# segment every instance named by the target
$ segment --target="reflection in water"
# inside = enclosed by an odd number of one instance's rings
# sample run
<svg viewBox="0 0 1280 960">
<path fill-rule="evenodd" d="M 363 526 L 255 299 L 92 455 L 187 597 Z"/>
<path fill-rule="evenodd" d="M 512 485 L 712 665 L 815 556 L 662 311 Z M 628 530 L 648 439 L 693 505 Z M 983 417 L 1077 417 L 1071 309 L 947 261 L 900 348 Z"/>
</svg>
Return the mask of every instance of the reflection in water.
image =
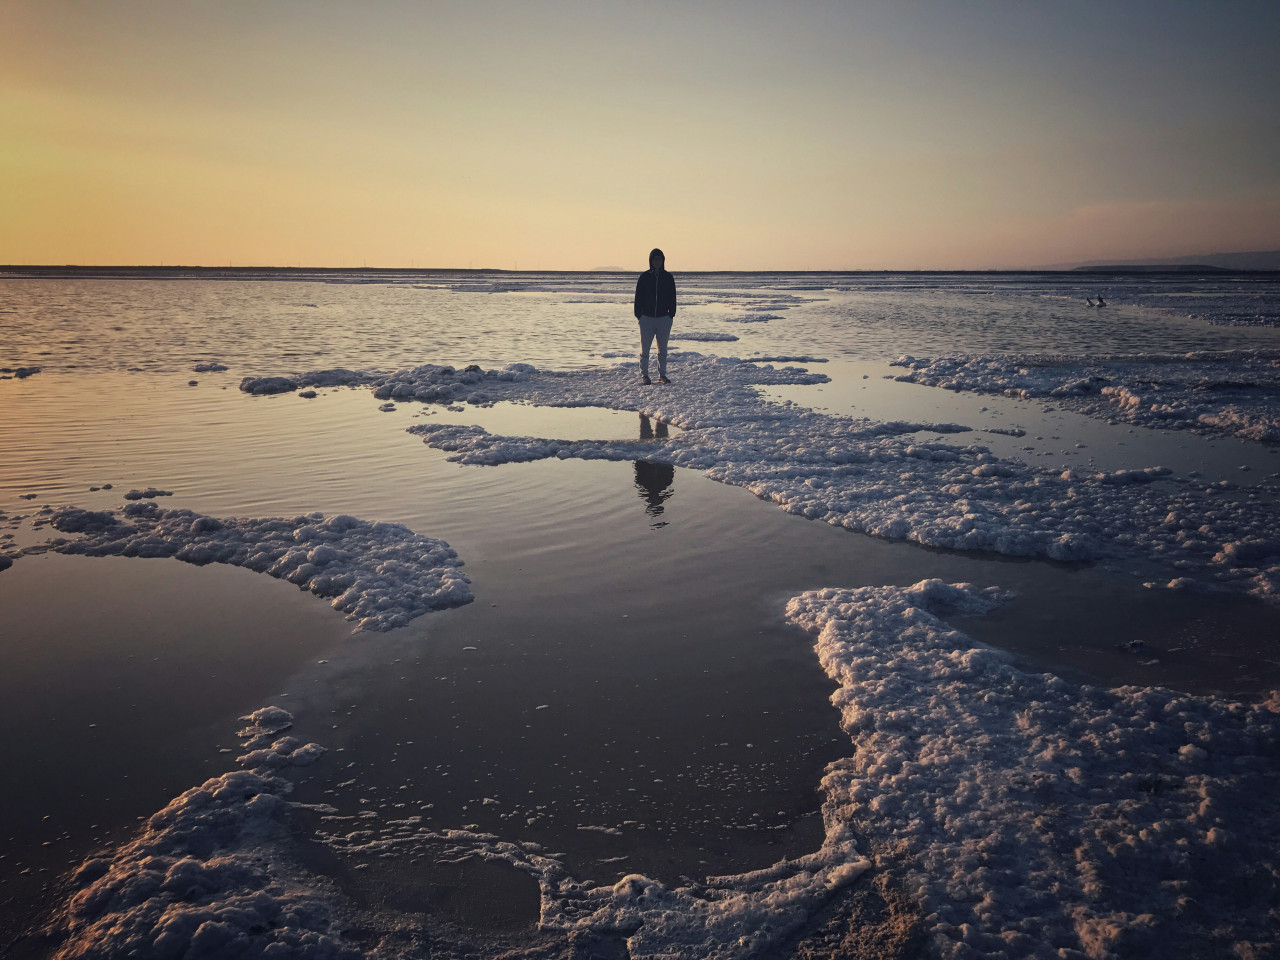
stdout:
<svg viewBox="0 0 1280 960">
<path fill-rule="evenodd" d="M 668 463 L 637 459 L 634 463 L 636 485 L 641 496 L 647 502 L 646 513 L 656 520 L 664 511 L 663 503 L 673 494 L 672 486 L 675 473 L 673 465 Z M 668 435 L 668 425 L 659 420 L 655 430 L 648 416 L 640 413 L 640 440 L 665 439 Z M 667 526 L 666 520 L 650 524 L 655 528 Z"/>
</svg>

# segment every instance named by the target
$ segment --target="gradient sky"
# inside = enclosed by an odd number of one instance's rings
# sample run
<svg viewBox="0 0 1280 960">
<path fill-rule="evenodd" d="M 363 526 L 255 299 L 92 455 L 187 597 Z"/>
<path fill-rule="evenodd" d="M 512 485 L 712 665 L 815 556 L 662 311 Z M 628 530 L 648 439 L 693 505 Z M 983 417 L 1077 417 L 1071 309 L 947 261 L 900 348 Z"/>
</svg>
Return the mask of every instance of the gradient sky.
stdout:
<svg viewBox="0 0 1280 960">
<path fill-rule="evenodd" d="M 1280 2 L 1262 2 L 657 2 L 239 2 L 0 0 L 0 263 L 346 265 L 583 269 L 616 265 L 642 270 L 650 246 L 664 247 L 671 270 L 985 268 L 1280 248 Z"/>
</svg>

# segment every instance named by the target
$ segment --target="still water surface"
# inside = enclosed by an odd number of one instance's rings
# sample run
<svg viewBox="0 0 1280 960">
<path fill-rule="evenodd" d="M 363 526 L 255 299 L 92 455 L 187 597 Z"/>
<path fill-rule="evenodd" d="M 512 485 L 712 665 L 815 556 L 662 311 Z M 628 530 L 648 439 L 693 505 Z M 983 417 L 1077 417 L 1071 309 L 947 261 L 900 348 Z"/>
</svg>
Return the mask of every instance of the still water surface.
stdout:
<svg viewBox="0 0 1280 960">
<path fill-rule="evenodd" d="M 605 880 L 636 870 L 667 879 L 751 869 L 815 848 L 822 834 L 815 788 L 825 764 L 848 753 L 807 636 L 781 621 L 786 598 L 811 587 L 914 582 L 930 575 L 1016 590 L 1014 603 L 964 629 L 1013 651 L 1024 665 L 1109 682 L 1138 682 L 1251 695 L 1280 681 L 1272 611 L 1249 602 L 1155 597 L 1126 572 L 959 555 L 877 541 L 799 519 L 696 474 L 633 463 L 549 462 L 489 468 L 460 468 L 403 431 L 425 417 L 447 418 L 510 434 L 597 439 L 643 436 L 637 414 L 508 406 L 450 412 L 406 403 L 385 414 L 365 391 L 322 390 L 317 398 L 242 396 L 238 378 L 335 366 L 387 369 L 424 362 L 582 366 L 616 362 L 602 354 L 634 352 L 628 277 L 456 277 L 414 283 L 170 280 L 0 280 L 1 365 L 42 365 L 38 376 L 0 382 L 0 510 L 10 542 L 28 546 L 47 533 L 30 526 L 45 505 L 110 509 L 131 486 L 174 491 L 163 503 L 220 516 L 285 516 L 317 510 L 399 522 L 449 542 L 465 560 L 477 600 L 465 608 L 427 616 L 390 635 L 359 635 L 316 598 L 244 570 L 147 561 L 28 555 L 0 575 L 0 697 L 7 756 L 0 897 L 9 916 L 33 915 L 48 880 L 189 786 L 230 766 L 234 717 L 271 701 L 296 712 L 299 734 L 333 751 L 300 786 L 300 800 L 420 812 L 436 827 L 471 825 L 559 850 L 579 876 Z M 978 430 L 1023 426 L 1029 437 L 980 436 L 998 454 L 1113 470 L 1159 463 L 1237 480 L 1280 472 L 1274 449 L 1113 427 L 1020 401 L 966 397 L 883 380 L 894 356 L 990 351 L 1105 354 L 1276 347 L 1275 328 L 1210 326 L 1196 310 L 1247 314 L 1276 290 L 1218 285 L 1149 291 L 1142 281 L 1116 281 L 1105 314 L 1081 305 L 1091 287 L 1076 279 L 707 277 L 683 283 L 680 329 L 732 332 L 739 341 L 682 347 L 731 355 L 807 354 L 828 359 L 829 385 L 774 390 L 774 398 L 861 416 L 964 422 Z M 426 863 L 395 866 L 447 886 Z M 215 358 L 230 370 L 195 374 L 193 364 Z M 1170 309 L 1177 297 L 1195 300 L 1195 311 Z"/>
</svg>

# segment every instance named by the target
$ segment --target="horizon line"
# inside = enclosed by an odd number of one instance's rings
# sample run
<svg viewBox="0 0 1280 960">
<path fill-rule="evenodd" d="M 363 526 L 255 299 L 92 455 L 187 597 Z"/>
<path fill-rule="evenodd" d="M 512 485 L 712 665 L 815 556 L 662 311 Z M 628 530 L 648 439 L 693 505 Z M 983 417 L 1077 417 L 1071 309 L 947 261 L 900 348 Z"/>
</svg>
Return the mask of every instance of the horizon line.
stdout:
<svg viewBox="0 0 1280 960">
<path fill-rule="evenodd" d="M 159 264 L 0 264 L 0 274 L 32 272 L 72 271 L 77 272 L 173 272 L 188 271 L 208 273 L 263 272 L 311 273 L 490 274 L 576 274 L 631 275 L 645 272 L 645 268 L 603 267 L 580 269 L 525 269 L 494 267 L 438 267 L 318 266 Z M 1166 263 L 1126 263 L 1122 261 L 1111 264 L 1094 261 L 1076 266 L 951 268 L 824 268 L 802 269 L 706 269 L 671 271 L 683 274 L 770 274 L 817 275 L 840 274 L 1003 274 L 1050 273 L 1073 274 L 1126 271 L 1143 273 L 1205 271 L 1216 273 L 1278 273 L 1275 269 L 1228 268 L 1208 264 Z"/>
</svg>

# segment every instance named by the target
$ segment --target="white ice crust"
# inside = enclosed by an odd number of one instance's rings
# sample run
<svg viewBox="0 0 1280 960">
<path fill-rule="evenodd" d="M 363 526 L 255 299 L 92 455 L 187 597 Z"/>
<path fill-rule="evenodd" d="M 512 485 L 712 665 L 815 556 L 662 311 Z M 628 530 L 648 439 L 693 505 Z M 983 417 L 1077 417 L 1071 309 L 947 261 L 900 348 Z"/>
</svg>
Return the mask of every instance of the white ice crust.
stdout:
<svg viewBox="0 0 1280 960">
<path fill-rule="evenodd" d="M 668 339 L 673 340 L 710 342 L 732 342 L 740 339 L 735 335 L 723 332 L 709 331 L 704 332 L 692 331 L 690 332 L 672 333 Z"/>
<path fill-rule="evenodd" d="M 181 795 L 148 820 L 136 838 L 109 854 L 90 858 L 74 874 L 75 892 L 57 920 L 65 941 L 57 957 L 250 957 L 345 958 L 357 955 L 341 931 L 350 921 L 365 931 L 387 924 L 385 918 L 362 914 L 326 881 L 298 869 L 290 851 L 290 783 L 279 776 L 282 771 L 314 762 L 324 754 L 323 746 L 282 735 L 294 723 L 290 713 L 272 705 L 242 718 L 245 754 L 236 760 L 244 769 L 215 777 Z M 367 829 L 329 840 L 337 849 L 364 854 L 384 852 L 400 845 L 434 840 L 441 862 L 473 857 L 503 861 L 535 876 L 542 891 L 541 930 L 565 934 L 626 932 L 630 957 L 696 960 L 748 957 L 790 933 L 829 895 L 871 868 L 842 824 L 832 823 L 820 851 L 758 871 L 674 889 L 635 873 L 608 887 L 577 883 L 554 856 L 543 855 L 537 845 L 513 843 L 465 830 L 427 831 L 413 818 L 395 823 L 395 837 L 366 841 Z"/>
<path fill-rule="evenodd" d="M 947 616 L 980 615 L 1001 601 L 998 590 L 924 580 L 916 585 L 811 591 L 788 603 L 789 620 L 814 632 L 821 666 L 839 686 L 831 698 L 854 747 L 848 759 L 831 764 L 822 781 L 825 841 L 817 852 L 750 873 L 673 887 L 637 874 L 605 887 L 576 881 L 557 858 L 534 845 L 465 829 L 434 831 L 409 821 L 334 830 L 324 838 L 341 853 L 382 856 L 430 842 L 441 859 L 479 857 L 503 861 L 534 876 L 541 888 L 541 930 L 625 935 L 631 958 L 751 958 L 787 942 L 829 895 L 877 864 L 893 871 L 921 905 L 934 952 L 948 960 L 1018 957 L 1070 960 L 1177 956 L 1186 941 L 1220 956 L 1262 956 L 1277 947 L 1273 921 L 1280 869 L 1280 693 L 1253 705 L 1139 687 L 1104 690 L 1018 670 L 1003 653 L 977 644 L 946 622 Z M 572 441 L 493 436 L 474 426 L 425 423 L 410 430 L 464 463 L 491 465 L 547 458 L 662 459 L 746 488 L 794 513 L 878 535 L 940 546 L 1065 559 L 1150 559 L 1176 572 L 1169 586 L 1214 582 L 1274 598 L 1280 576 L 1274 507 L 1175 482 L 1159 466 L 1088 475 L 1042 471 L 995 457 L 982 447 L 918 441 L 915 432 L 965 432 L 954 424 L 877 423 L 767 403 L 753 389 L 760 384 L 819 383 L 827 378 L 803 370 L 686 354 L 673 363 L 672 387 L 639 387 L 632 363 L 601 371 L 543 372 L 522 364 L 491 372 L 424 366 L 387 375 L 350 373 L 382 399 L 488 404 L 506 400 L 638 410 L 683 428 L 677 436 L 647 441 Z M 316 751 L 283 734 L 284 717 L 253 714 L 243 761 L 256 767 L 255 775 L 315 759 Z M 113 517 L 81 511 L 75 521 L 90 541 Z M 114 875 L 144 872 L 144 861 L 133 855 Z M 154 503 L 126 508 L 166 516 Z"/>
<path fill-rule="evenodd" d="M 975 643 L 943 618 L 986 613 L 1002 599 L 997 589 L 927 580 L 912 586 L 817 590 L 791 599 L 786 616 L 816 634 L 815 653 L 838 688 L 831 698 L 853 747 L 850 758 L 830 764 L 821 783 L 825 839 L 818 851 L 759 870 L 671 886 L 637 873 L 601 886 L 575 880 L 558 857 L 535 844 L 462 829 L 429 830 L 418 817 L 382 822 L 327 809 L 320 838 L 342 854 L 363 859 L 429 851 L 441 863 L 477 858 L 503 862 L 534 877 L 541 891 L 540 931 L 564 935 L 565 957 L 575 944 L 622 935 L 632 960 L 739 960 L 771 954 L 797 933 L 831 895 L 874 867 L 888 870 L 917 903 L 934 953 L 945 959 L 1099 960 L 1178 955 L 1188 943 L 1203 955 L 1262 957 L 1277 946 L 1272 914 L 1280 880 L 1280 693 L 1251 706 L 1138 687 L 1103 690 L 1019 670 L 1000 652 Z M 64 920 L 70 939 L 59 956 L 219 956 L 347 956 L 342 929 L 389 932 L 400 920 L 361 912 L 323 880 L 297 870 L 287 843 L 288 787 L 277 772 L 319 759 L 323 748 L 287 735 L 293 717 L 276 706 L 245 716 L 243 770 L 217 777 L 181 796 L 151 818 L 135 841 L 81 866 Z M 560 956 L 544 938 L 530 947 L 529 956 Z"/>
<path fill-rule="evenodd" d="M 1253 351 L 1098 359 L 1050 356 L 962 356 L 927 359 L 902 356 L 893 363 L 910 371 L 894 379 L 954 390 L 1027 398 L 1050 398 L 1081 412 L 1113 422 L 1127 422 L 1149 427 L 1191 429 L 1211 434 L 1230 435 L 1253 441 L 1280 442 L 1280 352 Z"/>
<path fill-rule="evenodd" d="M 870 853 L 903 872 L 909 893 L 923 904 L 935 949 L 942 958 L 1071 958 L 1170 957 L 1183 955 L 1184 940 L 1217 946 L 1204 956 L 1262 956 L 1275 947 L 1274 906 L 1280 862 L 1280 693 L 1257 705 L 1221 702 L 1142 686 L 1103 690 L 1016 670 L 1001 652 L 976 644 L 940 618 L 985 612 L 999 599 L 994 590 L 932 580 L 910 586 L 813 591 L 789 601 L 788 619 L 818 633 L 816 649 L 825 672 L 841 685 L 832 698 L 856 749 L 852 758 L 830 765 L 823 781 L 828 823 L 843 822 L 870 843 Z"/>
<path fill-rule="evenodd" d="M 756 323 L 766 323 L 772 320 L 782 319 L 782 315 L 770 313 L 750 313 L 741 316 L 725 317 L 724 322 L 747 324 Z"/>
<path fill-rule="evenodd" d="M 73 875 L 75 892 L 57 919 L 57 930 L 64 939 L 56 954 L 57 959 L 134 957 L 156 960 L 234 957 L 312 960 L 353 960 L 361 955 L 334 930 L 333 897 L 319 880 L 287 867 L 281 854 L 290 844 L 289 802 L 285 798 L 293 785 L 276 774 L 279 769 L 312 763 L 325 751 L 320 745 L 274 735 L 293 721 L 289 714 L 276 706 L 249 715 L 242 769 L 225 773 L 183 793 L 147 820 L 135 838 L 107 855 L 86 860 Z"/>
<path fill-rule="evenodd" d="M 918 432 L 965 434 L 969 428 L 954 424 L 869 421 L 765 402 L 753 387 L 769 384 L 815 384 L 828 378 L 802 369 L 688 353 L 671 360 L 673 385 L 657 389 L 636 384 L 633 364 L 595 370 L 539 371 L 525 364 L 461 377 L 450 368 L 423 366 L 379 377 L 374 388 L 376 398 L 482 404 L 515 400 L 550 406 L 589 406 L 638 411 L 683 428 L 679 436 L 649 441 L 573 441 L 491 435 L 478 426 L 430 422 L 409 429 L 462 464 L 492 465 L 552 458 L 629 460 L 658 458 L 744 488 L 789 512 L 872 535 L 937 547 L 1076 561 L 1123 560 L 1154 564 L 1153 584 L 1191 579 L 1273 600 L 1280 598 L 1280 513 L 1274 503 L 1235 492 L 1226 483 L 1206 488 L 1172 476 L 1165 467 L 1140 465 L 1109 473 L 1048 471 L 998 457 L 977 442 L 964 446 L 915 437 Z"/>
<path fill-rule="evenodd" d="M 82 535 L 78 539 L 56 541 L 54 549 L 61 553 L 91 556 L 170 557 L 196 564 L 226 563 L 281 578 L 327 600 L 362 630 L 386 631 L 400 626 L 429 611 L 467 603 L 473 598 L 459 558 L 446 542 L 420 535 L 401 524 L 367 521 L 344 515 L 309 514 L 290 518 L 216 518 L 184 509 L 164 510 L 153 502 L 133 502 L 120 511 L 89 511 L 74 507 L 62 508 L 52 516 L 52 526 L 62 532 Z"/>
<path fill-rule="evenodd" d="M 534 877 L 541 891 L 540 929 L 573 936 L 625 934 L 630 960 L 735 960 L 755 956 L 794 933 L 829 896 L 872 868 L 844 823 L 828 821 L 825 841 L 817 852 L 744 874 L 708 878 L 703 882 L 673 888 L 641 874 L 630 874 L 611 885 L 598 886 L 576 880 L 554 855 L 546 855 L 537 844 L 516 842 L 465 829 L 434 831 L 407 821 L 388 822 L 386 832 L 369 828 L 369 821 L 361 820 L 360 829 L 326 835 L 327 842 L 341 852 L 363 856 L 394 856 L 397 849 L 418 849 L 431 844 L 438 862 L 457 862 L 471 857 L 505 863 Z"/>
</svg>

